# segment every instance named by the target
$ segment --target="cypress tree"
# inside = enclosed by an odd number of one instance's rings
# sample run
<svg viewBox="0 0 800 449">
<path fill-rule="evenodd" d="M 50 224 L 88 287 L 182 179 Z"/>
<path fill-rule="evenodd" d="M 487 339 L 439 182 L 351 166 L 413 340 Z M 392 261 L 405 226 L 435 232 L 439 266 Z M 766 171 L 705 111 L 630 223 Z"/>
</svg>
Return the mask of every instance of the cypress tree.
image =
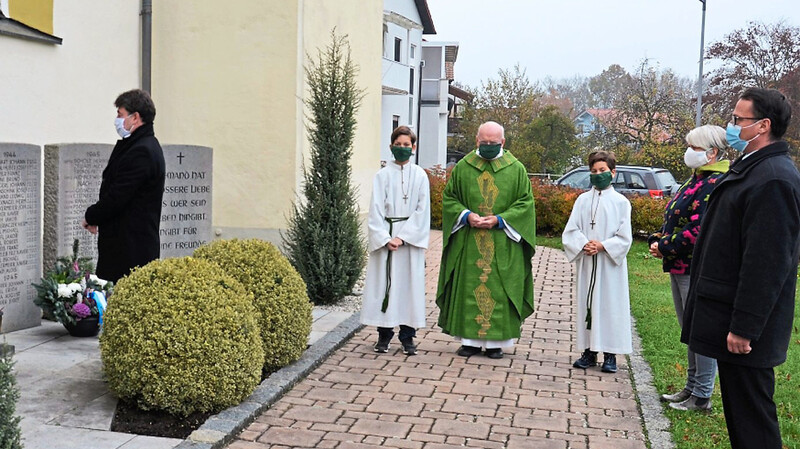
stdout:
<svg viewBox="0 0 800 449">
<path fill-rule="evenodd" d="M 21 443 L 20 417 L 15 416 L 16 403 L 19 398 L 19 392 L 16 386 L 16 380 L 12 371 L 13 365 L 10 355 L 0 353 L 0 449 L 19 449 L 23 447 Z"/>
<path fill-rule="evenodd" d="M 286 234 L 282 236 L 288 257 L 305 281 L 310 299 L 316 304 L 328 304 L 336 302 L 351 292 L 363 269 L 366 247 L 360 224 L 356 189 L 351 183 L 351 169 L 350 162 L 356 124 L 355 114 L 363 97 L 363 91 L 356 86 L 357 65 L 350 58 L 350 48 L 346 36 L 338 36 L 332 31 L 332 43 L 323 50 L 318 50 L 317 61 L 310 58 L 305 73 L 309 94 L 306 104 L 309 112 L 306 118 L 310 149 L 310 166 L 304 166 L 303 199 L 295 203 Z"/>
</svg>

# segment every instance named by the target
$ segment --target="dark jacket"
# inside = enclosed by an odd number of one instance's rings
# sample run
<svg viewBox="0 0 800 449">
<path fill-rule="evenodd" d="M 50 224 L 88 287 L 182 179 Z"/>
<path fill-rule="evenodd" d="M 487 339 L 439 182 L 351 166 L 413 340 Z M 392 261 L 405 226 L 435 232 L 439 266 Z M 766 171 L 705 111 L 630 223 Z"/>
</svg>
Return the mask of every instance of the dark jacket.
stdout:
<svg viewBox="0 0 800 449">
<path fill-rule="evenodd" d="M 762 148 L 745 159 L 737 159 L 728 173 L 721 178 L 710 197 L 708 208 L 702 222 L 702 230 L 695 246 L 688 298 L 681 341 L 688 344 L 693 351 L 725 362 L 761 368 L 775 367 L 785 361 L 792 328 L 798 261 L 800 254 L 800 175 L 789 156 L 787 143 L 779 141 Z M 729 332 L 751 340 L 751 352 L 745 355 L 729 353 L 727 349 L 727 336 Z"/>
<path fill-rule="evenodd" d="M 137 266 L 142 266 L 159 257 L 160 251 L 159 229 L 165 178 L 165 164 L 162 148 L 154 135 L 153 124 L 144 124 L 138 128 L 127 138 L 118 141 L 103 172 L 98 202 L 88 208 L 85 214 L 86 221 L 91 225 L 99 225 L 97 277 L 115 282 Z"/>
<path fill-rule="evenodd" d="M 729 168 L 730 162 L 726 160 L 703 166 L 695 170 L 689 180 L 681 186 L 666 207 L 663 226 L 658 233 L 651 235 L 648 239 L 648 245 L 658 240 L 658 247 L 663 257 L 663 271 L 671 274 L 686 275 L 690 273 L 692 254 L 695 242 L 700 230 L 700 223 L 707 206 L 709 195 L 716 185 L 718 180 Z"/>
</svg>

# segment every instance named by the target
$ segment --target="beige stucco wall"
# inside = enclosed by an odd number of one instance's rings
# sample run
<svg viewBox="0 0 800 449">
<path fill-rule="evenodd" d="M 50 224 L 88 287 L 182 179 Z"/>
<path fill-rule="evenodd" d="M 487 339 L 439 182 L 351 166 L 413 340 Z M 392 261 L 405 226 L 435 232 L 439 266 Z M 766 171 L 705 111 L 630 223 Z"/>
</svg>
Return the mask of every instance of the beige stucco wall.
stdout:
<svg viewBox="0 0 800 449">
<path fill-rule="evenodd" d="M 118 93 L 140 86 L 140 29 L 139 2 L 110 2 L 106 0 L 75 0 L 55 2 L 53 14 L 53 34 L 64 39 L 62 45 L 49 44 L 0 35 L 0 132 L 0 141 L 29 143 L 39 145 L 62 142 L 89 142 L 112 143 L 118 138 L 114 126 L 116 112 L 113 102 Z"/>
<path fill-rule="evenodd" d="M 214 147 L 213 221 L 222 238 L 254 236 L 275 239 L 275 230 L 284 228 L 301 181 L 300 163 L 308 152 L 303 121 L 303 98 L 305 91 L 303 68 L 305 52 L 314 53 L 316 48 L 328 43 L 331 28 L 350 35 L 354 58 L 362 68 L 358 82 L 368 89 L 359 116 L 359 127 L 353 164 L 354 180 L 367 199 L 372 175 L 377 168 L 377 157 L 373 151 L 379 140 L 381 43 L 380 38 L 382 7 L 379 2 L 307 0 L 288 2 L 264 2 L 260 0 L 244 0 L 226 3 L 223 9 L 217 1 L 199 0 L 191 2 L 154 2 L 153 39 L 153 73 L 152 92 L 157 108 L 156 131 L 162 143 L 195 144 Z M 369 200 L 361 199 L 365 211 Z"/>
<path fill-rule="evenodd" d="M 381 108 L 382 47 L 383 5 L 381 1 L 339 0 L 332 2 L 325 0 L 305 0 L 305 8 L 303 34 L 303 46 L 308 54 L 316 56 L 316 49 L 325 47 L 330 44 L 332 30 L 335 26 L 336 34 L 347 35 L 350 44 L 352 60 L 359 66 L 358 85 L 365 90 L 365 94 L 357 115 L 357 124 L 353 155 L 351 162 L 353 183 L 358 187 L 360 195 L 359 204 L 362 214 L 366 214 L 369 204 L 373 176 L 380 167 L 381 126 L 380 128 Z M 304 154 L 308 154 L 307 140 L 303 139 Z"/>
</svg>

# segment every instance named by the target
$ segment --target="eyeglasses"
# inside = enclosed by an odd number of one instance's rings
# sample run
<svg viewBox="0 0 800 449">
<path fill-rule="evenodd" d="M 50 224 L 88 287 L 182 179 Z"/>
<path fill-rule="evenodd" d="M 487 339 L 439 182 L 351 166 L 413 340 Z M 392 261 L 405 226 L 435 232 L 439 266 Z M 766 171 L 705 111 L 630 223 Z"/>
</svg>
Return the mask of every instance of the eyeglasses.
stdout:
<svg viewBox="0 0 800 449">
<path fill-rule="evenodd" d="M 758 121 L 756 120 L 761 120 L 764 118 L 750 117 L 739 117 L 735 115 L 732 115 L 732 122 L 735 127 L 737 125 L 739 121 L 744 120 L 751 120 Z"/>
</svg>

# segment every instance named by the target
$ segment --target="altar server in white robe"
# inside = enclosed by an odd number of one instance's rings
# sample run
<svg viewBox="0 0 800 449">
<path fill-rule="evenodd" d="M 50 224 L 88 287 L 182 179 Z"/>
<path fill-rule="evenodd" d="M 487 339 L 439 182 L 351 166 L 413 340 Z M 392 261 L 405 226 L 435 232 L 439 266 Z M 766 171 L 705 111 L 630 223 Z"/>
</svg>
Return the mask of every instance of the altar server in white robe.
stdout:
<svg viewBox="0 0 800 449">
<path fill-rule="evenodd" d="M 569 261 L 574 262 L 576 270 L 577 334 L 577 347 L 584 350 L 582 356 L 574 362 L 573 367 L 585 369 L 597 365 L 597 352 L 604 352 L 603 372 L 617 372 L 616 355 L 632 353 L 632 336 L 626 256 L 632 244 L 631 207 L 627 198 L 614 190 L 611 181 L 616 175 L 616 160 L 613 152 L 597 151 L 590 154 L 588 160 L 592 188 L 578 197 L 562 236 L 563 247 Z"/>
<path fill-rule="evenodd" d="M 425 327 L 425 251 L 429 245 L 430 225 L 430 197 L 427 173 L 409 160 L 416 147 L 416 135 L 406 126 L 400 126 L 393 131 L 390 145 L 394 159 L 375 174 L 368 220 L 368 245 L 369 255 L 361 316 L 362 324 L 378 327 L 378 341 L 374 347 L 375 352 L 387 353 L 394 334 L 394 327 L 399 325 L 399 338 L 404 354 L 415 355 L 418 350 L 414 341 L 417 328 Z"/>
</svg>

